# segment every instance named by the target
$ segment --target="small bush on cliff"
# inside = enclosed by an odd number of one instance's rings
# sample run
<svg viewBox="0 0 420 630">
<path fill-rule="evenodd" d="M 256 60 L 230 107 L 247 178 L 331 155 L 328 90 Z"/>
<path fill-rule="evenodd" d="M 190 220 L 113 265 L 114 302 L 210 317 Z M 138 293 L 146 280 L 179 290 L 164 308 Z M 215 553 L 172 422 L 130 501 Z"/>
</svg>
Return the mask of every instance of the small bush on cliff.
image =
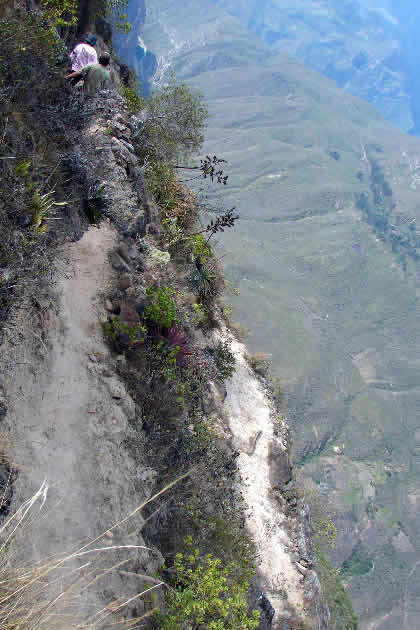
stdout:
<svg viewBox="0 0 420 630">
<path fill-rule="evenodd" d="M 120 92 L 125 101 L 128 111 L 133 114 L 139 111 L 144 105 L 144 101 L 140 94 L 140 84 L 138 84 L 133 86 L 121 84 L 120 88 Z"/>
<path fill-rule="evenodd" d="M 146 101 L 145 106 L 146 120 L 137 133 L 137 151 L 142 158 L 155 163 L 164 162 L 169 163 L 179 156 L 186 157 L 199 150 L 204 140 L 203 133 L 208 114 L 202 95 L 185 84 L 171 80 L 161 91 Z"/>
<path fill-rule="evenodd" d="M 236 360 L 234 355 L 231 350 L 229 341 L 225 340 L 224 342 L 219 342 L 216 347 L 215 352 L 215 361 L 218 374 L 220 379 L 223 381 L 233 375 L 235 371 L 235 366 Z"/>
<path fill-rule="evenodd" d="M 104 331 L 106 335 L 113 343 L 118 350 L 125 348 L 130 349 L 137 348 L 143 344 L 146 328 L 139 322 L 133 326 L 122 322 L 120 316 L 117 315 L 111 322 L 106 322 L 104 325 Z"/>
<path fill-rule="evenodd" d="M 179 322 L 176 304 L 173 298 L 175 292 L 168 286 L 163 289 L 160 288 L 150 287 L 146 290 L 146 294 L 149 300 L 149 305 L 147 306 L 145 311 L 147 319 L 160 328 L 170 329 L 172 325 Z"/>
<path fill-rule="evenodd" d="M 253 630 L 257 628 L 259 623 L 259 611 L 254 611 L 249 617 L 247 600 L 248 582 L 254 572 L 250 568 L 246 571 L 234 562 L 224 566 L 221 560 L 211 554 L 201 557 L 198 548 L 185 553 L 176 554 L 171 581 L 173 586 L 168 595 L 166 615 L 157 615 L 160 630 L 191 630 L 199 627 L 208 630 Z"/>
</svg>

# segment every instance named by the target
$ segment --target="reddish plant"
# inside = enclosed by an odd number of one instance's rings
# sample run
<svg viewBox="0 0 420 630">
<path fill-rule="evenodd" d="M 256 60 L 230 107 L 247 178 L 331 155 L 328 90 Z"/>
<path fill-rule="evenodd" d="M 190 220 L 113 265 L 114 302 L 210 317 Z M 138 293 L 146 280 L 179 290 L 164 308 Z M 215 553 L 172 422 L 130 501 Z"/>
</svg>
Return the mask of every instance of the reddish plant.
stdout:
<svg viewBox="0 0 420 630">
<path fill-rule="evenodd" d="M 184 332 L 176 325 L 173 325 L 168 331 L 167 338 L 169 347 L 172 348 L 178 347 L 178 351 L 176 355 L 176 361 L 181 365 L 185 365 L 188 356 L 193 355 L 189 347 L 188 339 Z"/>
</svg>

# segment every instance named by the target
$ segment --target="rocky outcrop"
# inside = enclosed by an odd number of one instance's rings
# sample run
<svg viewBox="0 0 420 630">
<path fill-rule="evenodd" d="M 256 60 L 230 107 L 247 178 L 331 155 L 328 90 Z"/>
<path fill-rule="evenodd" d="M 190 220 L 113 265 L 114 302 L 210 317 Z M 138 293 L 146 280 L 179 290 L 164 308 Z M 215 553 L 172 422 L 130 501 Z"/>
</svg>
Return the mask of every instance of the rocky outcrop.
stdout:
<svg viewBox="0 0 420 630">
<path fill-rule="evenodd" d="M 75 95 L 69 108 L 80 118 L 80 132 L 75 135 L 72 150 L 64 156 L 65 165 L 71 173 L 78 188 L 85 192 L 86 213 L 93 219 L 101 214 L 110 218 L 115 224 L 123 235 L 132 237 L 145 235 L 147 227 L 156 218 L 157 209 L 152 200 L 146 193 L 143 177 L 131 141 L 134 127 L 128 116 L 124 114 L 124 101 L 116 91 L 103 91 L 101 95 L 88 101 L 81 96 Z"/>
<path fill-rule="evenodd" d="M 283 418 L 279 420 L 264 384 L 248 366 L 244 345 L 231 338 L 232 348 L 236 358 L 236 371 L 227 384 L 226 412 L 234 446 L 239 454 L 237 462 L 240 479 L 240 490 L 244 498 L 246 526 L 258 552 L 256 565 L 260 593 L 256 601 L 261 609 L 262 627 L 276 630 L 292 628 L 294 623 L 312 620 L 320 630 L 329 630 L 329 612 L 322 596 L 321 587 L 314 568 L 314 556 L 311 540 L 312 533 L 309 509 L 304 505 L 298 506 L 298 501 L 293 493 L 288 495 L 292 470 L 289 457 L 289 439 L 287 421 Z"/>
</svg>

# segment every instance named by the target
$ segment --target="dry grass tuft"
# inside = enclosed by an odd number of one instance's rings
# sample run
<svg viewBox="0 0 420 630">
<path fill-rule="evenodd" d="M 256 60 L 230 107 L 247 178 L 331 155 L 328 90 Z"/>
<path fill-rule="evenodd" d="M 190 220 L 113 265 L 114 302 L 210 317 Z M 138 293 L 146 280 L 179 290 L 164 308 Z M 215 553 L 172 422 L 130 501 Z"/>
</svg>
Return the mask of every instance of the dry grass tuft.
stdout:
<svg viewBox="0 0 420 630">
<path fill-rule="evenodd" d="M 99 541 L 103 539 L 108 540 L 112 531 L 124 524 L 147 505 L 166 492 L 189 473 L 167 485 L 167 486 L 135 509 L 132 513 L 74 552 L 59 554 L 29 565 L 20 556 L 20 541 L 30 533 L 46 504 L 49 484 L 45 481 L 34 495 L 20 506 L 14 514 L 8 518 L 0 528 L 0 630 L 101 630 L 105 628 L 117 628 L 123 630 L 130 628 L 143 627 L 142 621 L 154 614 L 155 608 L 128 619 L 124 613 L 137 601 L 143 599 L 153 591 L 165 587 L 165 583 L 146 575 L 140 575 L 123 569 L 130 559 L 130 552 L 139 550 L 154 551 L 148 547 L 137 545 L 101 545 Z M 116 599 L 99 608 L 93 588 L 100 580 L 116 573 L 124 575 L 133 582 L 139 579 L 145 586 L 133 595 Z"/>
</svg>

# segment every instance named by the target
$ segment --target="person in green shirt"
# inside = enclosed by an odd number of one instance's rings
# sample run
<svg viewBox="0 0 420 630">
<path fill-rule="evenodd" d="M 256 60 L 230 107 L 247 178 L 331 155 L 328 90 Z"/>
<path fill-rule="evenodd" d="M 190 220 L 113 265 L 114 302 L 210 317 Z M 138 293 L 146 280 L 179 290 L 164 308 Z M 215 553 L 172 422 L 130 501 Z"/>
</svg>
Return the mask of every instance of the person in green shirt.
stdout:
<svg viewBox="0 0 420 630">
<path fill-rule="evenodd" d="M 110 74 L 107 69 L 110 63 L 110 57 L 109 53 L 103 53 L 99 56 L 98 63 L 90 63 L 81 70 L 71 73 L 64 78 L 69 79 L 73 79 L 84 80 L 83 90 L 86 95 L 93 96 L 97 90 L 102 88 L 106 82 L 110 81 Z"/>
</svg>

